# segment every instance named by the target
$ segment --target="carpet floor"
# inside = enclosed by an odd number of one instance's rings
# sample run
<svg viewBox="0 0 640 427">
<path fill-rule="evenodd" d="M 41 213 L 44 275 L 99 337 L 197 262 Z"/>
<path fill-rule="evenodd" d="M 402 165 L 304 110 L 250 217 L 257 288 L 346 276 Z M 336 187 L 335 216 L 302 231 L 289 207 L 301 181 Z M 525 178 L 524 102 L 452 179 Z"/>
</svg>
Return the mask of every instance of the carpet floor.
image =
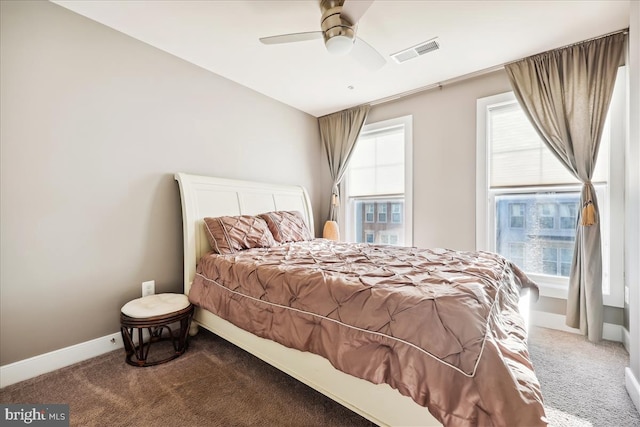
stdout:
<svg viewBox="0 0 640 427">
<path fill-rule="evenodd" d="M 186 425 L 191 426 L 341 426 L 374 426 L 370 422 L 242 350 L 206 331 L 202 331 L 190 340 L 190 348 L 184 355 L 168 364 L 145 368 L 134 368 L 124 363 L 124 352 L 119 350 L 1 389 L 0 403 L 68 403 L 70 407 L 70 425 L 75 426 L 125 426 L 140 427 Z M 533 327 L 530 336 L 530 351 L 542 389 L 549 419 L 554 427 L 613 427 L 640 426 L 640 417 L 624 388 L 624 367 L 628 365 L 628 355 L 619 343 L 603 342 L 595 346 L 579 335 Z"/>
<path fill-rule="evenodd" d="M 550 329 L 533 327 L 529 335 L 529 348 L 535 371 L 541 385 L 547 415 L 553 427 L 640 427 L 640 416 L 626 390 L 625 383 L 625 367 L 629 366 L 629 356 L 621 343 L 606 341 L 595 344 L 591 343 L 583 336 Z"/>
</svg>

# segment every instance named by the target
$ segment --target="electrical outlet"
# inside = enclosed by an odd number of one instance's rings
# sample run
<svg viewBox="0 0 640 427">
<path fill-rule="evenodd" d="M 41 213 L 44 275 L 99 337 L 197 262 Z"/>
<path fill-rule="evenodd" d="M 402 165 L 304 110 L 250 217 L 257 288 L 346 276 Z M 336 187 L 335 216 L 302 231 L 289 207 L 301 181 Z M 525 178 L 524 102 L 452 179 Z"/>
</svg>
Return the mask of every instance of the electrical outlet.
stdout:
<svg viewBox="0 0 640 427">
<path fill-rule="evenodd" d="M 142 282 L 142 297 L 155 294 L 155 280 L 150 280 L 152 281 L 148 281 Z"/>
</svg>

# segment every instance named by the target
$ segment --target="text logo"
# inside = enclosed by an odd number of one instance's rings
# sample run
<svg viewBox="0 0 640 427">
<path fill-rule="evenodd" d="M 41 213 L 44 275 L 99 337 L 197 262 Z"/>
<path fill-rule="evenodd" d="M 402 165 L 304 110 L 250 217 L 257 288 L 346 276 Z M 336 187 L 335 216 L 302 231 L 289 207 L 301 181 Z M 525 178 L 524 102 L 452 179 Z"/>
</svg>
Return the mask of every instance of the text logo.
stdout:
<svg viewBox="0 0 640 427">
<path fill-rule="evenodd" d="M 0 421 L 2 426 L 26 426 L 49 427 L 69 427 L 69 404 L 0 404 Z"/>
</svg>

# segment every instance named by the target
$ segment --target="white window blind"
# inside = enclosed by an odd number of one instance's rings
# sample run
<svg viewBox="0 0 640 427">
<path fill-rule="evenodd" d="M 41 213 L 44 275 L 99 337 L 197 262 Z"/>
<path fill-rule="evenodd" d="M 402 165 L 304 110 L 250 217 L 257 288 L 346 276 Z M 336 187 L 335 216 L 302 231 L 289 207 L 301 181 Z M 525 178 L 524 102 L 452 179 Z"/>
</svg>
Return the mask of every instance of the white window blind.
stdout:
<svg viewBox="0 0 640 427">
<path fill-rule="evenodd" d="M 349 196 L 353 197 L 364 196 L 398 194 L 404 193 L 404 155 L 404 126 L 394 126 L 394 127 L 363 133 L 360 137 L 349 164 L 348 178 L 349 182 Z"/>
<path fill-rule="evenodd" d="M 567 169 L 544 143 L 528 120 L 522 109 L 517 103 L 513 102 L 489 107 L 489 130 L 491 143 L 489 157 L 490 161 L 489 180 L 490 188 L 494 188 L 518 186 L 533 186 L 575 184 L 579 182 Z M 599 154 L 592 182 L 606 182 L 608 175 L 609 136 L 608 121 L 601 142 Z"/>
</svg>

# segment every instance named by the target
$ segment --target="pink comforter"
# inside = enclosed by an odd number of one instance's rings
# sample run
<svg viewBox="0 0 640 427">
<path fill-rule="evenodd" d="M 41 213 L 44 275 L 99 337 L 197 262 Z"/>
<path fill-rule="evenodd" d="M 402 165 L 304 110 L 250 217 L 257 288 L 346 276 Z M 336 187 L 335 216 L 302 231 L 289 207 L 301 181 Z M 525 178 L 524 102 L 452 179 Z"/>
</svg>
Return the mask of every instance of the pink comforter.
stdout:
<svg viewBox="0 0 640 427">
<path fill-rule="evenodd" d="M 340 243 L 317 239 L 269 248 L 251 249 L 229 255 L 207 255 L 201 259 L 189 296 L 191 302 L 257 335 L 303 351 L 313 352 L 326 358 L 339 370 L 375 383 L 387 383 L 428 410 L 446 426 L 529 426 L 546 425 L 540 388 L 529 358 L 523 321 L 518 312 L 518 300 L 522 287 L 537 288 L 519 269 L 498 255 L 484 252 L 465 252 Z"/>
</svg>

